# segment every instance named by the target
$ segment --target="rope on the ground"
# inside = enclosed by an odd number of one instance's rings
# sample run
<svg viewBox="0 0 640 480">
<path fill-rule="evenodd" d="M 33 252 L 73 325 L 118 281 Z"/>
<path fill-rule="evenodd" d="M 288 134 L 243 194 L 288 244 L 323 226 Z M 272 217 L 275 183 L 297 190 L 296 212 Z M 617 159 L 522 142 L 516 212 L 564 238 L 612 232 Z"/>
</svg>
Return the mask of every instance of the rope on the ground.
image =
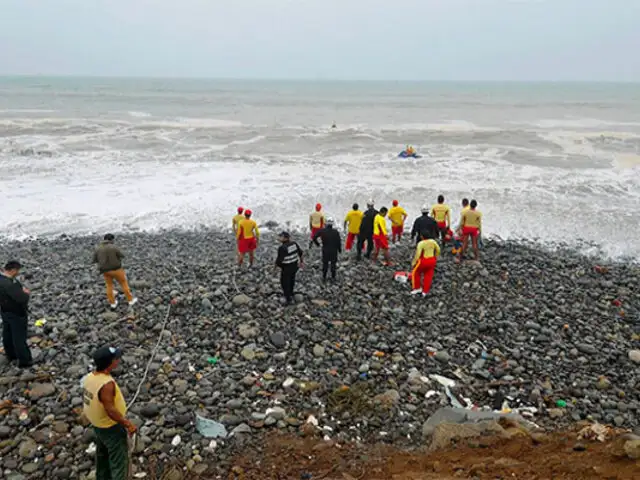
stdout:
<svg viewBox="0 0 640 480">
<path fill-rule="evenodd" d="M 241 293 L 237 285 L 236 280 L 236 273 L 237 267 L 238 266 L 234 265 L 232 271 L 232 281 L 233 285 L 236 290 L 236 291 L 239 295 Z"/>
<path fill-rule="evenodd" d="M 171 308 L 172 304 L 170 302 L 167 308 L 167 312 L 164 320 L 162 326 L 158 339 L 147 364 L 142 378 L 132 399 L 128 406 L 129 409 L 135 402 L 141 390 L 142 386 L 146 380 L 150 367 L 150 366 L 154 359 L 160 344 L 162 340 L 166 325 L 170 316 Z"/>
</svg>

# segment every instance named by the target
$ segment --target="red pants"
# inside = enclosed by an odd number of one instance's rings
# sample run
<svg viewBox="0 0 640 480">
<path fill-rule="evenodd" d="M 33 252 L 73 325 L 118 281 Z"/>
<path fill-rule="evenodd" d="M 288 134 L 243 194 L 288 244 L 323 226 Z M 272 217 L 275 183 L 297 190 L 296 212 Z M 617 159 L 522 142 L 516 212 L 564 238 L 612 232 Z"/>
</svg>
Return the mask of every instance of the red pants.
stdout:
<svg viewBox="0 0 640 480">
<path fill-rule="evenodd" d="M 256 250 L 257 246 L 257 241 L 255 237 L 250 238 L 242 238 L 238 239 L 238 249 L 239 253 L 244 254 L 251 252 Z"/>
<path fill-rule="evenodd" d="M 462 230 L 463 237 L 470 236 L 474 238 L 479 236 L 479 230 L 477 227 L 465 226 L 464 226 Z"/>
<path fill-rule="evenodd" d="M 422 285 L 422 289 L 423 293 L 428 293 L 430 290 L 435 269 L 437 261 L 436 257 L 421 258 L 412 271 L 412 287 L 415 291 L 420 288 L 421 277 L 424 275 L 424 279 Z"/>
<path fill-rule="evenodd" d="M 392 225 L 392 235 L 395 236 L 401 236 L 404 230 L 404 225 L 397 225 L 399 226 Z"/>
<path fill-rule="evenodd" d="M 389 244 L 388 237 L 385 235 L 379 234 L 381 235 L 374 235 L 373 239 L 376 250 L 376 254 L 377 253 L 381 250 L 388 250 L 389 248 Z"/>
<path fill-rule="evenodd" d="M 355 240 L 357 236 L 357 234 L 353 233 L 348 233 L 346 240 L 345 249 L 345 250 L 350 251 L 352 248 Z"/>
<path fill-rule="evenodd" d="M 311 230 L 310 239 L 311 237 L 312 241 L 316 233 L 323 229 L 321 228 L 323 227 L 312 227 Z"/>
</svg>

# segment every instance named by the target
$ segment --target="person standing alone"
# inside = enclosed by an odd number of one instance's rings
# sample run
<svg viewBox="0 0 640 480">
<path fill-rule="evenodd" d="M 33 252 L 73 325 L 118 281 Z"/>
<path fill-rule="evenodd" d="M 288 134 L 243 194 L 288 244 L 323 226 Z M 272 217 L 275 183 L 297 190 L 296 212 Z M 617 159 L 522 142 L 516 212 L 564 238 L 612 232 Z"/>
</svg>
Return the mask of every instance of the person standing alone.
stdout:
<svg viewBox="0 0 640 480">
<path fill-rule="evenodd" d="M 279 238 L 281 245 L 278 249 L 275 265 L 281 269 L 281 284 L 286 304 L 289 305 L 293 304 L 296 275 L 303 261 L 303 252 L 298 243 L 292 241 L 288 232 L 284 231 L 280 233 Z"/>
<path fill-rule="evenodd" d="M 331 273 L 332 282 L 336 280 L 337 263 L 338 259 L 338 254 L 341 253 L 341 238 L 339 232 L 334 227 L 334 221 L 332 218 L 328 218 L 324 229 L 316 233 L 313 239 L 314 245 L 319 246 L 318 239 L 319 237 L 322 241 L 322 261 L 323 265 L 322 270 L 322 276 L 323 282 L 325 282 L 330 265 Z"/>
<path fill-rule="evenodd" d="M 9 261 L 0 273 L 0 310 L 3 327 L 2 331 L 4 351 L 9 361 L 17 360 L 19 368 L 28 368 L 33 364 L 32 355 L 27 343 L 28 321 L 28 305 L 30 297 L 30 291 L 22 286 L 16 278 L 23 266 L 17 261 Z"/>
<path fill-rule="evenodd" d="M 239 221 L 236 235 L 238 243 L 238 266 L 242 266 L 245 254 L 249 253 L 249 267 L 253 266 L 255 254 L 258 245 L 260 234 L 257 224 L 251 217 L 252 215 L 252 211 L 248 209 L 244 211 L 244 218 Z"/>
<path fill-rule="evenodd" d="M 114 309 L 118 306 L 118 301 L 115 296 L 113 285 L 114 279 L 118 282 L 122 289 L 130 306 L 136 305 L 138 299 L 134 298 L 130 290 L 125 272 L 122 266 L 122 260 L 125 256 L 120 249 L 114 245 L 115 238 L 113 234 L 106 234 L 103 240 L 94 253 L 93 262 L 98 264 L 98 269 L 103 275 L 105 280 L 107 297 L 111 308 Z"/>
<path fill-rule="evenodd" d="M 83 378 L 83 413 L 92 425 L 95 434 L 96 452 L 96 480 L 127 480 L 129 466 L 127 434 L 132 435 L 136 432 L 136 427 L 126 416 L 127 407 L 123 396 L 111 373 L 119 364 L 122 353 L 119 349 L 112 347 L 103 347 L 94 352 L 93 357 L 96 369 Z"/>
</svg>

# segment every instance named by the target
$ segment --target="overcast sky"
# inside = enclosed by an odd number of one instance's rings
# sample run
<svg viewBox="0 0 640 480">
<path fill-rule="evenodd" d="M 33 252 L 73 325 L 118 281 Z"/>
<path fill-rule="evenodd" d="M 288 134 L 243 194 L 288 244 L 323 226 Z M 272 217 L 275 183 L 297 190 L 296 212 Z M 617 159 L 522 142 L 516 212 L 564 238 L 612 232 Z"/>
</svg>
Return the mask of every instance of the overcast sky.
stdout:
<svg viewBox="0 0 640 480">
<path fill-rule="evenodd" d="M 422 80 L 605 80 L 640 81 L 640 0 L 0 0 L 0 74 L 60 74 L 120 76 L 361 79 Z"/>
</svg>

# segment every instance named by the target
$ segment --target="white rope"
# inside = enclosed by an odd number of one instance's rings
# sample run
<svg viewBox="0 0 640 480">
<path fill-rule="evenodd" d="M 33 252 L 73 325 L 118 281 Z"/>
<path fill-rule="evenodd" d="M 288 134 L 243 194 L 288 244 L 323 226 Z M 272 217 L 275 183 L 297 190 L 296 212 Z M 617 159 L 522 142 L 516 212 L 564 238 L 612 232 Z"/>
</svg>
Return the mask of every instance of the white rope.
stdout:
<svg viewBox="0 0 640 480">
<path fill-rule="evenodd" d="M 171 303 L 169 303 L 166 315 L 164 320 L 162 326 L 157 342 L 154 348 L 147 364 L 142 378 L 138 386 L 134 396 L 128 406 L 129 409 L 135 402 L 141 390 L 142 386 L 146 379 L 150 368 L 150 366 L 154 359 L 160 344 L 162 340 L 163 335 L 168 320 L 170 316 L 171 307 Z"/>
</svg>

